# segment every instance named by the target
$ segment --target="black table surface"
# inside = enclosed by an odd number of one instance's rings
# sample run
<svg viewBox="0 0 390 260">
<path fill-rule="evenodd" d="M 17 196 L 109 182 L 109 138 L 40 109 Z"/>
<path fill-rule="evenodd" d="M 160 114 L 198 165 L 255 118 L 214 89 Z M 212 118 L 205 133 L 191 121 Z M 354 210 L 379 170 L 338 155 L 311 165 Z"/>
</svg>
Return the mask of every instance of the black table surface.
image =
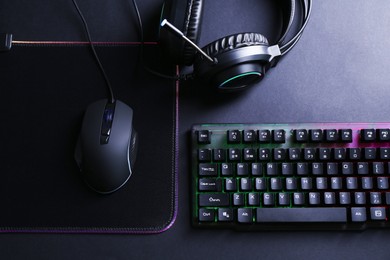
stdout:
<svg viewBox="0 0 390 260">
<path fill-rule="evenodd" d="M 0 259 L 146 259 L 150 258 L 169 259 L 213 258 L 218 259 L 261 259 L 388 259 L 390 250 L 387 244 L 390 239 L 390 232 L 386 230 L 367 230 L 363 232 L 327 231 L 285 232 L 237 232 L 226 230 L 197 230 L 190 226 L 190 170 L 188 138 L 191 125 L 197 123 L 275 123 L 298 122 L 389 122 L 388 100 L 390 100 L 390 51 L 390 30 L 389 1 L 340 0 L 314 1 L 312 18 L 298 45 L 274 68 L 270 70 L 262 82 L 242 94 L 227 97 L 215 96 L 193 84 L 182 83 L 180 88 L 179 149 L 179 209 L 175 224 L 168 230 L 160 234 L 148 235 L 46 234 L 29 233 L 15 234 L 5 233 L 0 235 Z M 12 32 L 16 40 L 85 41 L 83 28 L 70 0 L 52 1 L 0 0 L 0 32 Z M 240 6 L 233 0 L 205 1 L 205 15 L 202 27 L 201 45 L 228 34 L 247 31 L 260 31 L 272 41 L 278 37 L 274 29 L 280 25 L 269 0 L 252 0 L 240 1 Z M 129 0 L 107 1 L 80 0 L 80 6 L 89 24 L 94 41 L 139 41 L 134 10 Z M 147 41 L 155 41 L 162 1 L 158 0 L 139 1 Z"/>
</svg>

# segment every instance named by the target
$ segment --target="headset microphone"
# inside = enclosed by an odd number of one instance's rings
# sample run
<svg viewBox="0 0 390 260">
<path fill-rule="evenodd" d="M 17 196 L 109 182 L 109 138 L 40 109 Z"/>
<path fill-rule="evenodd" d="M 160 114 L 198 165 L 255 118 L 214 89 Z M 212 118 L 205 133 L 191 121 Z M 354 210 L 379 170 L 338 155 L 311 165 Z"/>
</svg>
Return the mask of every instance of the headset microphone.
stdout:
<svg viewBox="0 0 390 260">
<path fill-rule="evenodd" d="M 218 62 L 216 58 L 212 58 L 208 55 L 198 46 L 187 37 L 185 36 L 183 32 L 180 31 L 180 30 L 170 23 L 165 19 L 161 22 L 161 27 L 168 26 L 172 33 L 173 32 L 179 36 L 188 43 L 194 48 L 204 57 L 210 61 L 211 63 L 215 64 L 219 63 Z"/>
</svg>

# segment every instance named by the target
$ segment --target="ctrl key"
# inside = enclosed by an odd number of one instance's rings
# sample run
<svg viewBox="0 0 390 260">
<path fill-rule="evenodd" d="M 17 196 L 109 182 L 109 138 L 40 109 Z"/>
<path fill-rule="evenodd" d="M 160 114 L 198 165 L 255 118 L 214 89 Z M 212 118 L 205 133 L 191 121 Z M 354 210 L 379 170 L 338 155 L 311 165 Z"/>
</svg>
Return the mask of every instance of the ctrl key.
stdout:
<svg viewBox="0 0 390 260">
<path fill-rule="evenodd" d="M 215 211 L 214 209 L 202 208 L 200 208 L 198 214 L 199 214 L 198 217 L 200 222 L 214 222 L 215 218 Z"/>
</svg>

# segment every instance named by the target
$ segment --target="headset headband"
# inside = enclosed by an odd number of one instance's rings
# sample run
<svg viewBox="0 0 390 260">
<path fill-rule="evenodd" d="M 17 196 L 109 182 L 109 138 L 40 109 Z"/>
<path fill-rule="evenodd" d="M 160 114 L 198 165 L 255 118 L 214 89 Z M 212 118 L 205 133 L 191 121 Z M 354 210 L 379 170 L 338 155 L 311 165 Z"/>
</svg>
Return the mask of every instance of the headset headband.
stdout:
<svg viewBox="0 0 390 260">
<path fill-rule="evenodd" d="M 310 17 L 312 6 L 312 0 L 300 0 L 302 8 L 302 22 L 300 28 L 296 34 L 286 43 L 284 43 L 289 32 L 292 26 L 295 17 L 296 9 L 296 0 L 290 0 L 288 5 L 284 5 L 283 12 L 283 24 L 284 32 L 278 42 L 279 47 L 281 51 L 282 56 L 292 49 L 298 41 L 302 34 L 305 28 Z M 287 10 L 284 9 L 288 6 Z M 283 0 L 278 1 L 284 1 Z"/>
</svg>

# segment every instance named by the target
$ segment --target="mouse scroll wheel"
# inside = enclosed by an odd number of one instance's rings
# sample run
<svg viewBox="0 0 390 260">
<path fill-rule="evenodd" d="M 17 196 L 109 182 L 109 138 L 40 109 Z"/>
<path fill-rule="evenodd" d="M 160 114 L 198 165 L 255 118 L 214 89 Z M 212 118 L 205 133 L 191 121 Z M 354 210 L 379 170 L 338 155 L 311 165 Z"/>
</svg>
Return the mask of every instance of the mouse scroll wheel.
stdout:
<svg viewBox="0 0 390 260">
<path fill-rule="evenodd" d="M 114 107 L 109 105 L 108 103 L 104 111 L 103 116 L 101 130 L 101 135 L 105 136 L 109 136 L 111 132 L 112 123 L 113 121 L 114 111 Z"/>
<path fill-rule="evenodd" d="M 105 113 L 102 121 L 101 134 L 107 136 L 111 135 L 110 134 L 112 123 L 112 114 Z"/>
</svg>

